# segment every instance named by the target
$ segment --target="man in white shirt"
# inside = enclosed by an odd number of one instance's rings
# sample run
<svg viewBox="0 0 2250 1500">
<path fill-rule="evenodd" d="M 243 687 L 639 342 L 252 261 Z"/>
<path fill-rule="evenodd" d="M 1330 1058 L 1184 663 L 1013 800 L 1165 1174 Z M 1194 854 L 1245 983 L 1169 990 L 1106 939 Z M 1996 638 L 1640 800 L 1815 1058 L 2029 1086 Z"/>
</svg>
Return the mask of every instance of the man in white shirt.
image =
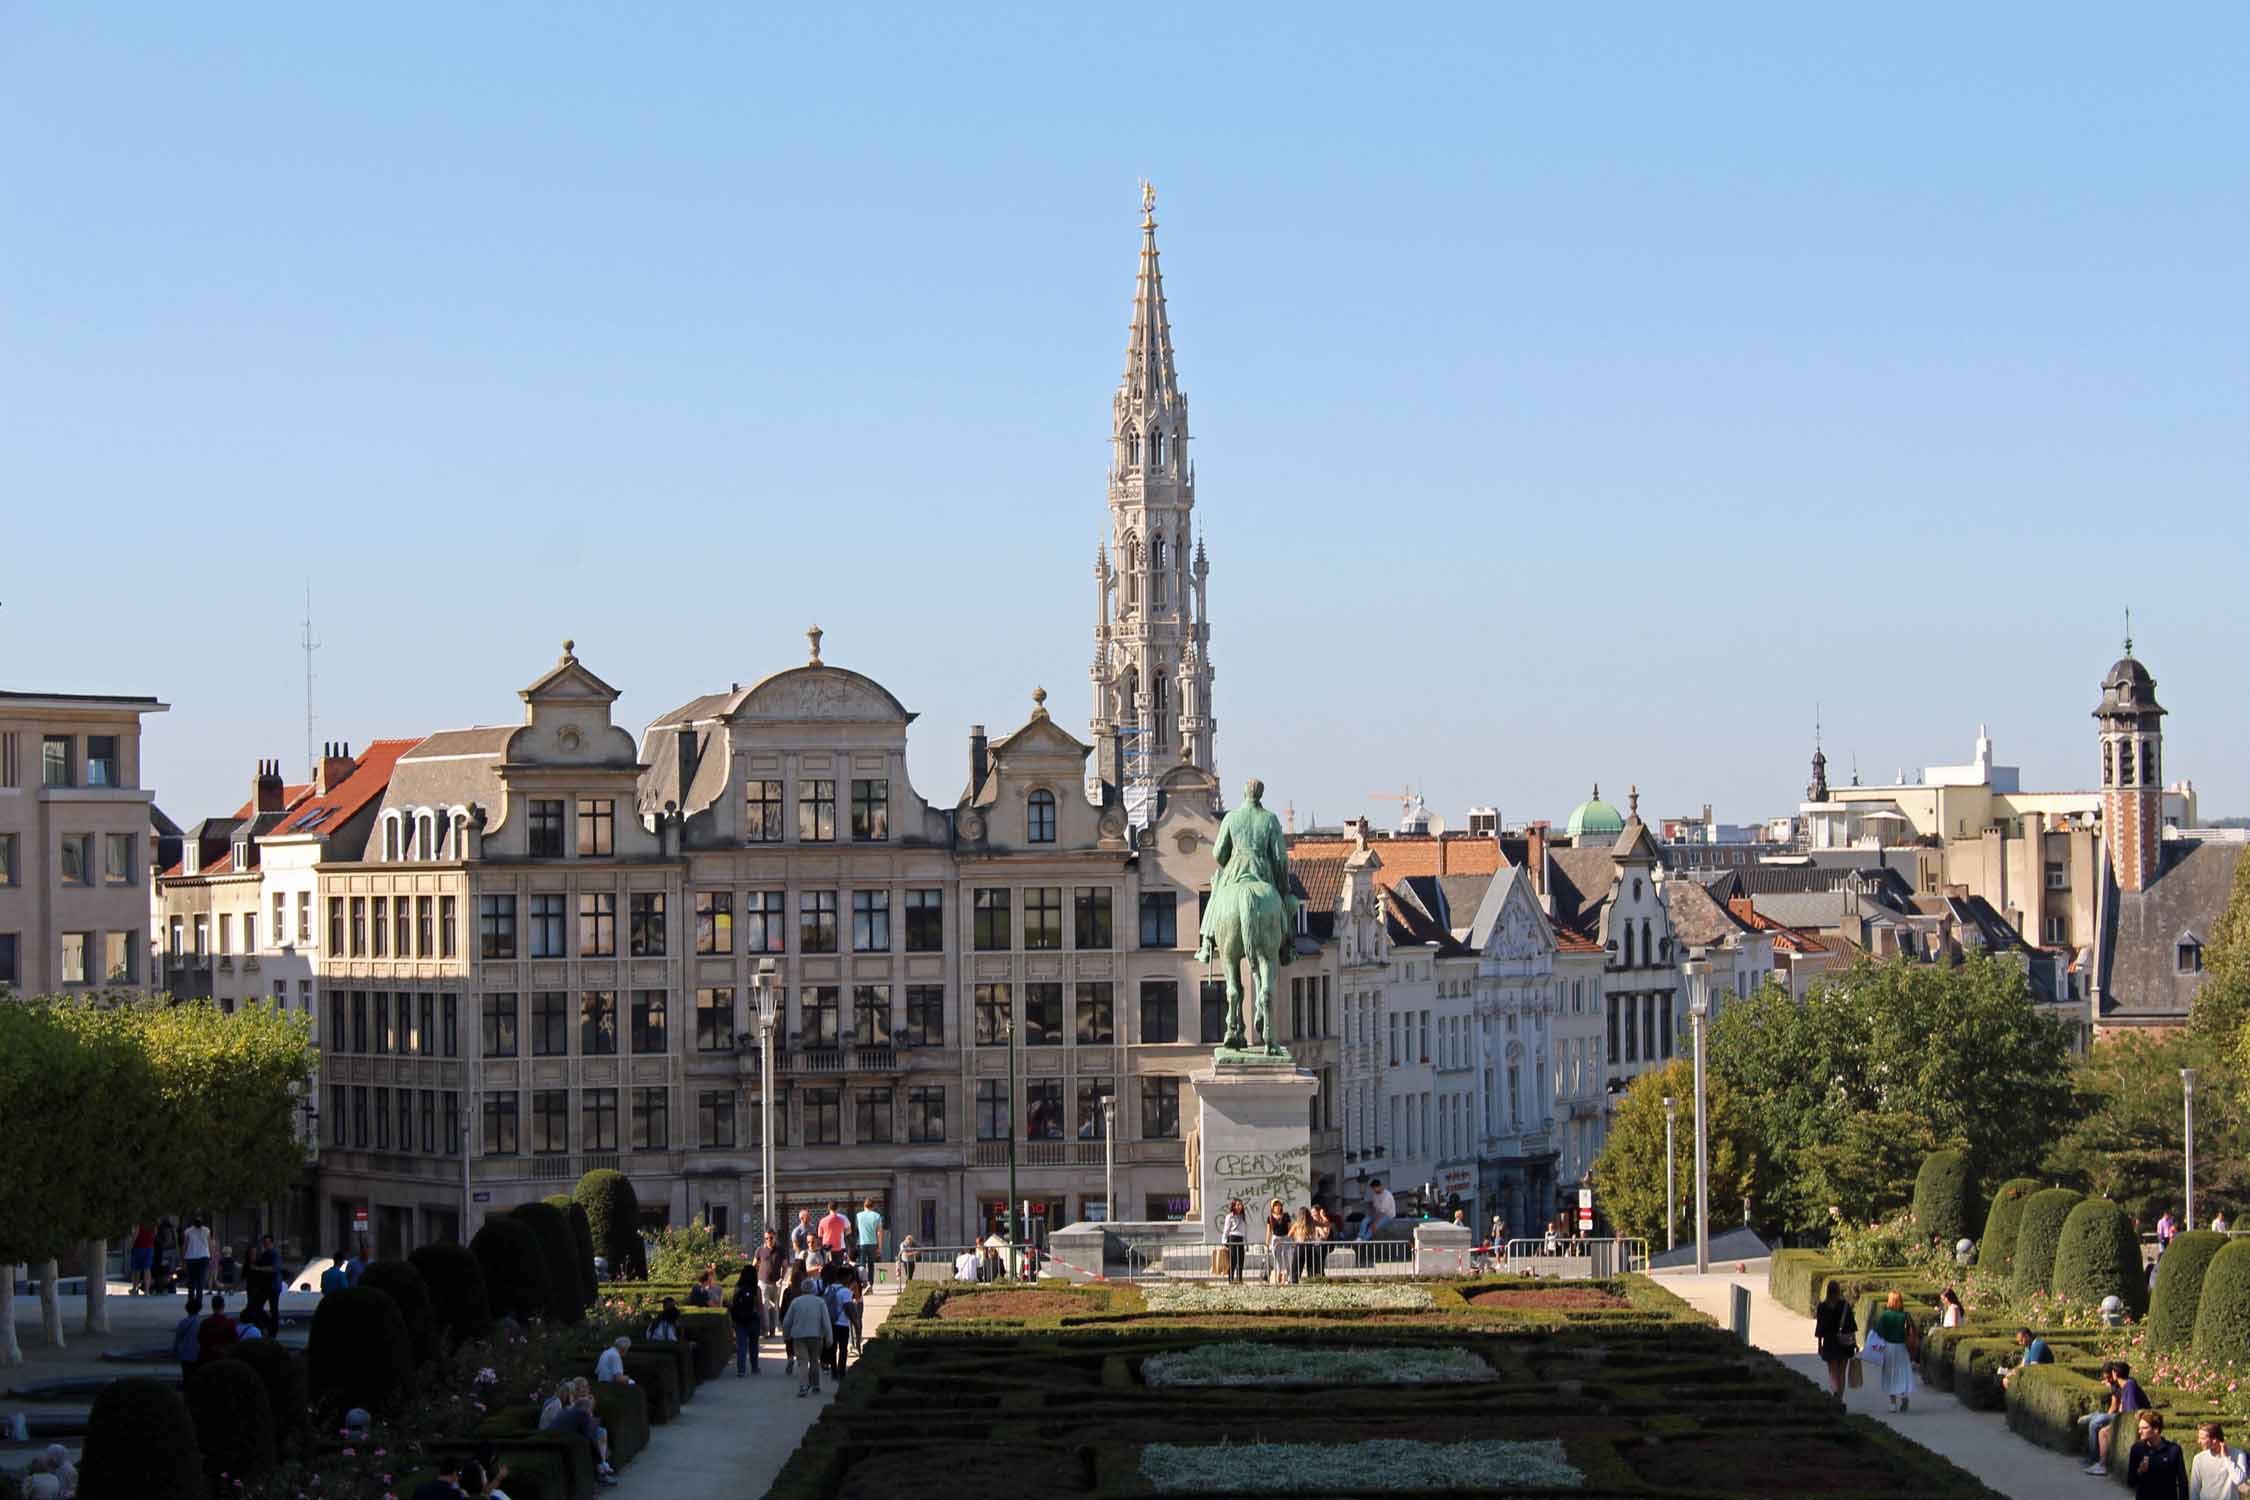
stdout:
<svg viewBox="0 0 2250 1500">
<path fill-rule="evenodd" d="M 595 1369 L 596 1382 L 634 1383 L 624 1371 L 623 1355 L 632 1345 L 629 1337 L 620 1336 L 598 1357 Z"/>
<path fill-rule="evenodd" d="M 2243 1450 L 2227 1446 L 2223 1425 L 2217 1422 L 2203 1422 L 2198 1429 L 2198 1451 L 2193 1458 L 2188 1477 L 2189 1500 L 2235 1500 L 2238 1486 L 2250 1481 L 2250 1465 Z"/>
<path fill-rule="evenodd" d="M 955 1260 L 953 1279 L 958 1282 L 977 1282 L 980 1278 L 981 1257 L 974 1246 L 965 1249 Z"/>
<path fill-rule="evenodd" d="M 1370 1179 L 1370 1211 L 1363 1221 L 1360 1239 L 1369 1240 L 1398 1213 L 1395 1196 L 1385 1187 L 1380 1179 Z"/>
<path fill-rule="evenodd" d="M 182 1233 L 182 1267 L 191 1294 L 199 1294 L 206 1289 L 210 1264 L 210 1230 L 199 1218 L 191 1219 Z"/>
</svg>

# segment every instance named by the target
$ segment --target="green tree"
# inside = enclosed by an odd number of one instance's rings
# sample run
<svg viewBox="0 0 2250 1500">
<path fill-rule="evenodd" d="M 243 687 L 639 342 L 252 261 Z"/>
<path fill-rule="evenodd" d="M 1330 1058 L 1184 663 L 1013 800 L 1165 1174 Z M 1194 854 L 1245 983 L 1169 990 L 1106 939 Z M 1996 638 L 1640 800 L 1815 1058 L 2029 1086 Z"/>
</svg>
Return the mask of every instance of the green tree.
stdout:
<svg viewBox="0 0 2250 1500">
<path fill-rule="evenodd" d="M 2205 976 L 2195 993 L 2190 1012 L 2190 1028 L 2199 1038 L 2231 1047 L 2244 1055 L 2250 1055 L 2250 971 L 2250 859 L 2237 859 L 2228 902 L 2211 931 L 2203 953 Z"/>
<path fill-rule="evenodd" d="M 2113 1200 L 2146 1225 L 2181 1202 L 2184 1142 L 2181 1068 L 2197 1067 L 2197 1181 L 2199 1202 L 2250 1202 L 2250 1090 L 2220 1044 L 2204 1035 L 2173 1033 L 2161 1036 L 2130 1034 L 2099 1042 L 2071 1066 L 2071 1080 L 2082 1110 L 2056 1138 L 2045 1163 L 2049 1172 Z"/>
<path fill-rule="evenodd" d="M 1665 1225 L 1665 1096 L 1678 1101 L 1673 1164 L 1681 1200 L 1681 1238 L 1692 1237 L 1694 1179 L 1694 1093 L 1692 1064 L 1678 1058 L 1665 1067 L 1638 1077 L 1619 1103 L 1607 1140 L 1591 1170 L 1598 1207 L 1619 1233 L 1661 1243 Z M 1761 1193 L 1756 1134 L 1747 1110 L 1729 1087 L 1706 1071 L 1709 1112 L 1708 1157 L 1712 1219 L 1718 1225 L 1733 1224 L 1740 1205 Z"/>
<path fill-rule="evenodd" d="M 129 1012 L 158 1073 L 164 1123 L 176 1142 L 167 1159 L 165 1190 L 176 1200 L 213 1207 L 248 1205 L 281 1196 L 305 1164 L 305 1148 L 296 1131 L 296 1113 L 317 1061 L 306 1018 L 265 1002 L 250 1002 L 227 1014 L 208 1001 L 177 1004 L 160 999 L 137 1002 Z"/>
</svg>

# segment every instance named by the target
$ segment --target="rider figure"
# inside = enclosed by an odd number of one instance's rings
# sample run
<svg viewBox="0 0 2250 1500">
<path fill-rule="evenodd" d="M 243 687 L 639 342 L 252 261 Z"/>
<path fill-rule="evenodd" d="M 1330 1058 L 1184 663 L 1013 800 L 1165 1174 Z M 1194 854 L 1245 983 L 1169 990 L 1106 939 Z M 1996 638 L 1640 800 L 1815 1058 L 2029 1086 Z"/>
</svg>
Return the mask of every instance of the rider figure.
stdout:
<svg viewBox="0 0 2250 1500">
<path fill-rule="evenodd" d="M 1294 958 L 1295 903 L 1289 891 L 1287 842 L 1278 818 L 1262 805 L 1263 782 L 1255 777 L 1247 782 L 1245 802 L 1228 813 L 1222 823 L 1214 853 L 1217 866 L 1211 899 L 1203 914 L 1199 930 L 1198 960 L 1208 963 L 1220 949 L 1220 920 L 1251 895 L 1246 889 L 1233 902 L 1222 898 L 1230 887 L 1269 888 L 1278 898 L 1282 915 L 1282 939 L 1275 960 L 1286 965 Z M 1238 1010 L 1234 1010 L 1227 1046 L 1243 1045 Z M 1230 990 L 1239 984 L 1238 976 L 1230 975 Z M 1261 1034 L 1261 1042 L 1272 1047 L 1272 1038 Z"/>
</svg>

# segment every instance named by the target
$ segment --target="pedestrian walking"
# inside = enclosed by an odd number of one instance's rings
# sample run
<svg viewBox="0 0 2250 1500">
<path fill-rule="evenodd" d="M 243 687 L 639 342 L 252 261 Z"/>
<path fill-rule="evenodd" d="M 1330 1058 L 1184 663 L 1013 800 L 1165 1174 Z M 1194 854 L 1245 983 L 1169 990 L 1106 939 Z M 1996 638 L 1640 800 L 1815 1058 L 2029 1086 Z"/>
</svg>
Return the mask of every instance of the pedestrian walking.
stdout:
<svg viewBox="0 0 2250 1500">
<path fill-rule="evenodd" d="M 152 1294 L 155 1288 L 156 1225 L 149 1223 L 143 1223 L 137 1226 L 130 1250 L 129 1265 L 132 1296 Z"/>
<path fill-rule="evenodd" d="M 828 1350 L 833 1375 L 839 1383 L 846 1367 L 852 1336 L 854 1295 L 852 1270 L 846 1263 L 831 1263 L 823 1277 L 823 1296 L 830 1310 L 832 1337 Z M 827 1273 L 834 1272 L 832 1280 Z"/>
<path fill-rule="evenodd" d="M 2160 1253 L 2168 1247 L 2179 1230 L 2179 1226 L 2170 1209 L 2167 1205 L 2158 1218 L 2155 1231 Z"/>
<path fill-rule="evenodd" d="M 770 1329 L 778 1329 L 783 1309 L 790 1259 L 772 1227 L 762 1232 L 761 1241 L 752 1258 L 752 1269 L 765 1312 L 764 1325 Z"/>
<path fill-rule="evenodd" d="M 758 1369 L 759 1340 L 764 1309 L 764 1299 L 755 1268 L 746 1268 L 741 1274 L 727 1307 L 734 1336 L 738 1379 Z"/>
<path fill-rule="evenodd" d="M 2226 1444 L 2223 1424 L 2207 1420 L 2198 1427 L 2198 1450 L 2189 1466 L 2188 1487 L 2191 1500 L 2236 1500 L 2242 1486 L 2250 1482 L 2250 1465 L 2241 1449 Z"/>
<path fill-rule="evenodd" d="M 2224 1234 L 2230 1232 L 2230 1224 L 2222 1208 L 2214 1214 L 2209 1224 L 2212 1231 Z"/>
<path fill-rule="evenodd" d="M 1865 1353 L 1879 1358 L 1884 1390 L 1892 1411 L 1908 1411 L 1914 1382 L 1914 1362 L 1917 1352 L 1918 1328 L 1904 1310 L 1902 1293 L 1894 1289 L 1887 1295 L 1884 1308 L 1872 1318 Z"/>
<path fill-rule="evenodd" d="M 180 1366 L 183 1387 L 193 1372 L 201 1352 L 199 1335 L 203 1303 L 201 1297 L 191 1293 L 186 1304 L 185 1315 L 176 1323 L 173 1338 L 173 1353 Z"/>
<path fill-rule="evenodd" d="M 179 1240 L 177 1228 L 170 1216 L 162 1216 L 158 1222 L 156 1234 L 156 1253 L 153 1289 L 165 1293 L 169 1292 L 178 1262 Z"/>
<path fill-rule="evenodd" d="M 262 1325 L 268 1335 L 279 1333 L 279 1300 L 283 1275 L 281 1261 L 274 1237 L 264 1233 L 253 1248 L 246 1270 L 247 1299 L 243 1316 L 244 1321 Z"/>
<path fill-rule="evenodd" d="M 801 1362 L 803 1372 L 796 1392 L 799 1397 L 820 1392 L 820 1373 L 832 1334 L 832 1320 L 829 1308 L 819 1289 L 820 1283 L 813 1278 L 798 1278 L 796 1292 L 785 1310 L 782 1331 L 789 1345 L 792 1362 Z"/>
<path fill-rule="evenodd" d="M 2137 1415 L 2137 1439 L 2128 1453 L 2127 1483 L 2136 1500 L 2189 1500 L 2187 1465 L 2180 1446 L 2164 1436 L 2164 1418 L 2157 1410 L 2144 1410 Z"/>
<path fill-rule="evenodd" d="M 791 1228 L 789 1236 L 790 1254 L 809 1270 L 813 1264 L 813 1257 L 818 1247 L 817 1238 L 809 1209 L 800 1209 L 796 1223 Z"/>
<path fill-rule="evenodd" d="M 827 1206 L 827 1211 L 817 1224 L 817 1241 L 827 1260 L 832 1261 L 844 1258 L 847 1239 L 851 1232 L 850 1221 L 842 1214 L 837 1203 L 832 1200 Z"/>
<path fill-rule="evenodd" d="M 1851 1361 L 1858 1356 L 1856 1313 L 1850 1301 L 1843 1296 L 1839 1282 L 1831 1278 L 1815 1314 L 1816 1349 L 1827 1368 L 1832 1393 L 1839 1401 L 1843 1400 Z"/>
<path fill-rule="evenodd" d="M 205 1291 L 209 1273 L 211 1253 L 209 1228 L 198 1215 L 190 1219 L 181 1235 L 182 1269 L 191 1294 Z"/>
<path fill-rule="evenodd" d="M 1243 1201 L 1237 1198 L 1230 1201 L 1222 1221 L 1221 1231 L 1225 1254 L 1226 1278 L 1231 1284 L 1241 1282 L 1247 1236 L 1247 1221 Z"/>
<path fill-rule="evenodd" d="M 226 1350 L 239 1342 L 239 1329 L 235 1319 L 226 1313 L 224 1294 L 214 1293 L 209 1302 L 210 1310 L 197 1328 L 198 1363 L 204 1363 L 223 1356 Z"/>
<path fill-rule="evenodd" d="M 876 1279 L 876 1266 L 885 1243 L 886 1227 L 874 1197 L 867 1197 L 863 1202 L 854 1226 L 856 1234 L 856 1259 L 859 1270 L 859 1278 L 864 1285 L 872 1287 Z"/>
</svg>

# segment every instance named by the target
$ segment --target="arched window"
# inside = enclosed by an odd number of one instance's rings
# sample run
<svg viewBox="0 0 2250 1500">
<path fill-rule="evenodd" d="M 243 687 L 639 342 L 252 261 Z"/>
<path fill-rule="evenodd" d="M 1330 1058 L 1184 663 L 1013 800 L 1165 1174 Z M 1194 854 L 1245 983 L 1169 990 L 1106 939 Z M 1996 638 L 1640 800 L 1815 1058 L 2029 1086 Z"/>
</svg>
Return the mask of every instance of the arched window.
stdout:
<svg viewBox="0 0 2250 1500">
<path fill-rule="evenodd" d="M 1643 918 L 1641 925 L 1641 944 L 1644 963 L 1652 965 L 1657 961 L 1651 935 L 1651 924 L 1648 918 Z"/>
<path fill-rule="evenodd" d="M 1056 839 L 1056 800 L 1052 793 L 1044 789 L 1038 789 L 1031 792 L 1027 800 L 1027 840 L 1033 843 L 1053 843 Z"/>
<path fill-rule="evenodd" d="M 383 823 L 383 852 L 382 857 L 385 862 L 396 862 L 400 856 L 400 820 L 396 814 L 386 814 Z"/>
<path fill-rule="evenodd" d="M 2133 741 L 2127 740 L 2119 743 L 2119 763 L 2117 777 L 2117 783 L 2122 786 L 2131 786 L 2136 784 Z"/>
<path fill-rule="evenodd" d="M 2142 763 L 2144 784 L 2154 786 L 2159 784 L 2158 759 L 2158 746 L 2152 741 L 2144 746 Z"/>
<path fill-rule="evenodd" d="M 1170 735 L 1168 682 L 1166 678 L 1159 676 L 1155 679 L 1153 695 L 1154 703 L 1153 709 L 1155 722 L 1152 726 L 1156 744 L 1161 747 L 1169 744 Z"/>
<path fill-rule="evenodd" d="M 1140 461 L 1139 437 L 1136 430 L 1128 424 L 1123 434 L 1123 462 L 1128 467 L 1137 466 Z"/>
<path fill-rule="evenodd" d="M 1623 966 L 1629 968 L 1634 967 L 1634 934 L 1631 926 L 1628 921 L 1624 926 L 1623 941 Z"/>
<path fill-rule="evenodd" d="M 410 854 L 410 858 L 426 861 L 436 859 L 435 836 L 435 825 L 432 815 L 426 811 L 416 814 L 414 844 Z"/>
<path fill-rule="evenodd" d="M 1168 544 L 1165 538 L 1158 536 L 1153 541 L 1152 561 L 1154 570 L 1161 572 L 1168 567 Z"/>
<path fill-rule="evenodd" d="M 1150 432 L 1150 457 L 1151 467 L 1164 465 L 1166 452 L 1166 435 L 1163 429 L 1157 427 Z"/>
</svg>

